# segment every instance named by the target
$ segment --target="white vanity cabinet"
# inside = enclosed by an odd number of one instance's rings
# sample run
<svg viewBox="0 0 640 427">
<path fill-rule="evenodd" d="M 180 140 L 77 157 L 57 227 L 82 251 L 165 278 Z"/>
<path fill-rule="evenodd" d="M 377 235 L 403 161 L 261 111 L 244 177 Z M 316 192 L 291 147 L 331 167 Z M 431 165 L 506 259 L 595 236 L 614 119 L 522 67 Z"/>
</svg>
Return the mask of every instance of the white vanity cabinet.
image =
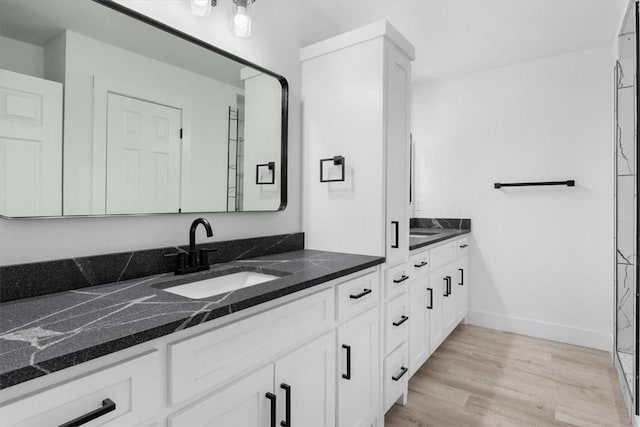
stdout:
<svg viewBox="0 0 640 427">
<path fill-rule="evenodd" d="M 412 377 L 428 358 L 466 316 L 468 312 L 469 278 L 468 235 L 460 238 L 453 238 L 435 245 L 416 250 L 411 259 L 415 277 L 410 286 L 410 309 L 409 314 L 411 318 L 409 340 L 410 367 L 409 372 Z"/>
<path fill-rule="evenodd" d="M 271 426 L 273 418 L 277 425 L 289 426 L 296 425 L 335 426 L 335 332 L 331 331 L 270 363 L 242 377 L 230 385 L 222 388 L 187 408 L 169 416 L 168 423 L 169 427 L 239 426 Z"/>
<path fill-rule="evenodd" d="M 379 400 L 390 402 L 406 400 L 408 374 L 391 381 L 398 373 L 395 364 L 400 363 L 408 369 L 410 320 L 409 291 L 413 269 L 408 263 L 410 203 L 409 199 L 411 76 L 411 62 L 414 57 L 414 49 L 410 42 L 386 21 L 380 21 L 301 49 L 303 121 L 303 191 L 305 195 L 303 206 L 303 224 L 306 248 L 382 256 L 386 258 L 384 269 L 383 299 L 378 311 L 381 353 L 376 363 L 379 367 L 376 373 L 383 388 Z M 339 417 L 339 425 L 370 425 L 373 415 L 364 418 L 356 415 L 345 418 Z M 382 417 L 387 405 L 380 405 L 370 410 Z M 332 162 L 336 156 L 341 156 L 342 164 Z M 346 395 L 339 390 L 339 397 Z"/>
<path fill-rule="evenodd" d="M 380 405 L 380 330 L 379 325 L 380 267 L 371 268 L 169 335 L 0 391 L 0 426 L 30 426 L 59 425 L 96 410 L 108 410 L 85 425 L 165 427 L 251 425 L 256 426 L 369 426 L 377 424 Z"/>
</svg>

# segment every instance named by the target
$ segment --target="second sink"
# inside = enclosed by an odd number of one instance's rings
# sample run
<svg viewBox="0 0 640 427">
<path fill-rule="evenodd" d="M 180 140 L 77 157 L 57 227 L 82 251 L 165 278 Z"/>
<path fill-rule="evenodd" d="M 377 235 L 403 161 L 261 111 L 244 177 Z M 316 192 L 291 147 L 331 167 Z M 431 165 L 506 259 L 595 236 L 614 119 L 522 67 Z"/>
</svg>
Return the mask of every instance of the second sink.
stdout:
<svg viewBox="0 0 640 427">
<path fill-rule="evenodd" d="M 277 279 L 280 276 L 250 271 L 242 271 L 233 273 L 209 278 L 189 283 L 179 285 L 163 289 L 164 291 L 179 295 L 193 299 L 200 299 L 222 294 Z"/>
</svg>

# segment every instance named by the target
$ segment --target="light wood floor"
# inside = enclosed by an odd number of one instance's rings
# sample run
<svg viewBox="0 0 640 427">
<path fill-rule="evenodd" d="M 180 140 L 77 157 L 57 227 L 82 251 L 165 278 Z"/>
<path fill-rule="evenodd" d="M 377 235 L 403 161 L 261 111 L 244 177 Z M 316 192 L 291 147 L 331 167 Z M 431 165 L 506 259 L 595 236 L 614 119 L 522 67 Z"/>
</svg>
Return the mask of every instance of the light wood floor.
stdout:
<svg viewBox="0 0 640 427">
<path fill-rule="evenodd" d="M 601 351 L 467 325 L 460 325 L 410 380 L 407 406 L 394 405 L 385 418 L 385 425 L 389 427 L 404 426 L 630 426 L 617 377 L 608 352 Z"/>
</svg>

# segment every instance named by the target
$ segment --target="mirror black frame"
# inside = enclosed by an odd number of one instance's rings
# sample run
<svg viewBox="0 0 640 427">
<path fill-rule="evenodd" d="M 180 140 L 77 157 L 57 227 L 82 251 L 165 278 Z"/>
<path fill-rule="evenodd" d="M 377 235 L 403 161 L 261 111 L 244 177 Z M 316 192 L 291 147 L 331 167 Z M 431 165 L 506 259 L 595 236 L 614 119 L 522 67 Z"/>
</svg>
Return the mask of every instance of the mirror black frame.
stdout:
<svg viewBox="0 0 640 427">
<path fill-rule="evenodd" d="M 283 211 L 287 207 L 288 179 L 288 117 L 289 85 L 285 77 L 224 50 L 186 33 L 118 3 L 113 0 L 90 0 L 136 20 L 203 48 L 261 72 L 277 79 L 280 83 L 282 88 L 281 115 L 281 171 L 280 188 L 281 198 L 279 207 L 275 210 L 241 211 L 218 211 L 196 212 L 148 213 L 120 214 L 100 214 L 45 216 L 21 217 L 8 217 L 0 214 L 0 218 L 9 220 L 16 219 L 41 219 L 101 217 L 146 216 L 187 214 L 213 214 L 254 212 L 259 213 L 266 213 Z"/>
<path fill-rule="evenodd" d="M 231 211 L 234 212 L 275 212 L 284 210 L 287 206 L 288 178 L 287 171 L 288 151 L 288 97 L 289 87 L 288 82 L 285 77 L 208 43 L 204 41 L 134 10 L 124 6 L 112 0 L 91 0 L 97 3 L 163 31 L 208 50 L 226 57 L 232 60 L 271 76 L 275 78 L 280 82 L 282 89 L 281 130 L 281 173 L 280 186 L 281 198 L 280 205 L 276 211 Z M 203 213 L 229 213 L 229 211 L 219 211 L 217 212 L 200 212 Z M 135 215 L 149 215 L 147 214 L 132 214 Z"/>
</svg>

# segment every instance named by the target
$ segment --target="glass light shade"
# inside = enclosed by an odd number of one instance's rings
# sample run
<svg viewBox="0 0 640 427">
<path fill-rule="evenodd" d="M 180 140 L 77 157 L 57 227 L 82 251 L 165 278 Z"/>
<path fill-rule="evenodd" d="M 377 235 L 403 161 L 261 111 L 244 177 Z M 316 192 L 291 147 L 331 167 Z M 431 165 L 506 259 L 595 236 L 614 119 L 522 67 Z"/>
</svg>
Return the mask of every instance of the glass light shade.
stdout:
<svg viewBox="0 0 640 427">
<path fill-rule="evenodd" d="M 237 36 L 244 37 L 250 36 L 251 32 L 251 17 L 249 13 L 249 5 L 248 3 L 244 5 L 235 4 L 235 12 L 233 20 L 233 24 L 234 32 Z"/>
<path fill-rule="evenodd" d="M 204 17 L 211 15 L 212 6 L 210 0 L 191 0 L 191 10 L 194 15 Z"/>
</svg>

